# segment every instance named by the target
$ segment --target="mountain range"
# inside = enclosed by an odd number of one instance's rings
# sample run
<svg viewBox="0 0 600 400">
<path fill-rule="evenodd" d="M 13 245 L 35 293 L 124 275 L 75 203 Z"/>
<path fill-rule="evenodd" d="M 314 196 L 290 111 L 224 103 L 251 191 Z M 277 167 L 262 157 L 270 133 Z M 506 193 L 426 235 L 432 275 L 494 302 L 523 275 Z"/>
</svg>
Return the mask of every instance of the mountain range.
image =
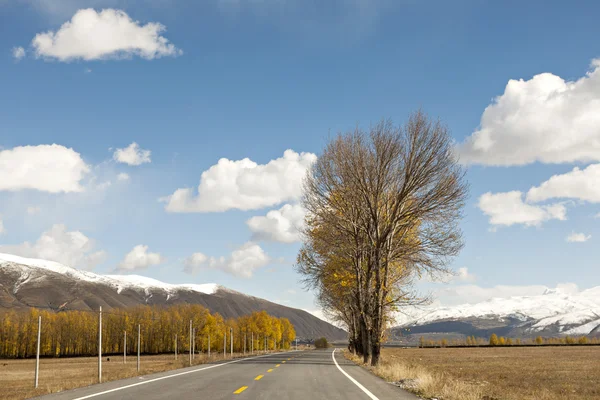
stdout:
<svg viewBox="0 0 600 400">
<path fill-rule="evenodd" d="M 182 303 L 201 304 L 213 312 L 218 312 L 225 318 L 232 318 L 264 310 L 272 316 L 288 318 L 295 328 L 298 338 L 303 339 L 311 339 L 324 336 L 331 340 L 338 340 L 348 338 L 346 332 L 302 310 L 284 306 L 262 299 L 237 292 L 216 284 L 189 284 L 175 285 L 136 275 L 101 275 L 81 270 L 50 261 L 24 258 L 7 254 L 0 254 L 0 310 L 38 308 L 57 310 L 97 310 L 101 305 L 104 310 L 130 307 L 143 304 L 150 305 L 165 305 Z"/>
<path fill-rule="evenodd" d="M 576 335 L 600 336 L 600 286 L 574 293 L 558 289 L 547 289 L 542 295 L 518 296 L 507 298 L 495 298 L 476 304 L 466 304 L 449 307 L 436 307 L 411 310 L 403 319 L 402 323 L 392 330 L 392 336 L 396 339 L 407 336 L 445 334 L 468 336 L 489 337 L 492 333 L 512 337 L 559 336 Z"/>
</svg>

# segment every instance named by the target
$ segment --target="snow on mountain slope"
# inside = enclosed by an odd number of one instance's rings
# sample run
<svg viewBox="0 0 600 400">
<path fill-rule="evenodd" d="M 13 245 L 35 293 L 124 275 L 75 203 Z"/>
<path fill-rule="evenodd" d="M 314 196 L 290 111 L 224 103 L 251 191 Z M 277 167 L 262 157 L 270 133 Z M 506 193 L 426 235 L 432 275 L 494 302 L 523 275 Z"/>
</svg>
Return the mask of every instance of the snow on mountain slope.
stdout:
<svg viewBox="0 0 600 400">
<path fill-rule="evenodd" d="M 92 283 L 98 283 L 107 285 L 116 289 L 118 293 L 125 289 L 140 289 L 146 291 L 153 289 L 159 289 L 171 294 L 177 291 L 184 290 L 197 292 L 207 294 L 213 294 L 222 287 L 214 283 L 206 284 L 170 284 L 146 277 L 134 275 L 101 275 L 90 272 L 80 270 L 55 262 L 43 260 L 26 258 L 7 254 L 0 253 L 0 268 L 9 268 L 20 271 L 22 275 L 19 284 L 15 289 L 16 292 L 20 286 L 32 279 L 43 279 L 44 273 L 35 275 L 35 270 L 45 270 L 68 276 L 75 279 Z"/>
<path fill-rule="evenodd" d="M 527 329 L 532 332 L 541 331 L 550 327 L 557 327 L 558 331 L 565 334 L 587 334 L 600 325 L 600 286 L 576 293 L 567 293 L 559 289 L 547 289 L 543 295 L 503 298 L 494 298 L 487 301 L 475 304 L 466 304 L 450 307 L 426 308 L 410 312 L 408 317 L 403 317 L 400 327 L 419 326 L 442 321 L 462 321 L 475 318 L 500 320 L 515 319 L 527 325 Z"/>
</svg>

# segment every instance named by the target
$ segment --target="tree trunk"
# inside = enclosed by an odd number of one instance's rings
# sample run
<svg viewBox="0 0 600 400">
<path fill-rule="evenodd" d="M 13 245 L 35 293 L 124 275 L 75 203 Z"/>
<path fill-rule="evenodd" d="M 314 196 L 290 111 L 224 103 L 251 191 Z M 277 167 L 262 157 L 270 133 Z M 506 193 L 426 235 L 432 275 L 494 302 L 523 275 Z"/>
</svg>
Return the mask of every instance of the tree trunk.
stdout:
<svg viewBox="0 0 600 400">
<path fill-rule="evenodd" d="M 360 317 L 360 334 L 361 336 L 363 361 L 365 364 L 369 363 L 371 354 L 371 336 L 369 331 L 367 327 L 367 324 L 365 320 L 365 316 L 364 315 Z"/>
</svg>

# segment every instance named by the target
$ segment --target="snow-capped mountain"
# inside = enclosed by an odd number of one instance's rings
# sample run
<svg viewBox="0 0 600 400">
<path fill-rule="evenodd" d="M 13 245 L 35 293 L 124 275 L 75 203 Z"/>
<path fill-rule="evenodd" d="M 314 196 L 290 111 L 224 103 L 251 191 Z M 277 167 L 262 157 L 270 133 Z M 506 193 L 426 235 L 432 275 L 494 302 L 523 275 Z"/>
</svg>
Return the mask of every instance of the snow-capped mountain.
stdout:
<svg viewBox="0 0 600 400">
<path fill-rule="evenodd" d="M 568 293 L 559 289 L 548 289 L 541 295 L 504 298 L 495 298 L 476 304 L 466 304 L 449 307 L 425 308 L 411 311 L 403 320 L 395 331 L 406 331 L 408 327 L 412 333 L 458 333 L 471 335 L 495 333 L 519 336 L 548 335 L 593 335 L 600 334 L 600 286 L 575 293 Z"/>
<path fill-rule="evenodd" d="M 142 304 L 159 305 L 186 303 L 201 304 L 213 312 L 219 312 L 224 318 L 236 317 L 256 311 L 264 310 L 275 316 L 288 318 L 294 326 L 299 337 L 309 338 L 320 336 L 325 336 L 331 339 L 342 339 L 347 336 L 344 331 L 302 310 L 291 308 L 237 292 L 216 284 L 170 284 L 146 277 L 134 275 L 101 275 L 81 270 L 50 261 L 26 258 L 0 253 L 0 311 L 8 309 L 24 309 L 32 307 L 56 310 L 96 310 L 101 306 L 105 309 L 130 307 Z"/>
</svg>

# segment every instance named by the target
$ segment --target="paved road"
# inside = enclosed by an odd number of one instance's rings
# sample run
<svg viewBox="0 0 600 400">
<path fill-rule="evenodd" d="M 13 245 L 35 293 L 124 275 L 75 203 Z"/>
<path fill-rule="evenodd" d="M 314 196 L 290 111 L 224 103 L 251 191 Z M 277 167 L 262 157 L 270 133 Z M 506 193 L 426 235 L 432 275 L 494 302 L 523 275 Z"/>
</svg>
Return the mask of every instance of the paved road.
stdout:
<svg viewBox="0 0 600 400">
<path fill-rule="evenodd" d="M 222 363 L 204 365 L 173 371 L 106 383 L 41 397 L 45 400 L 76 400 L 93 399 L 102 400 L 135 399 L 151 400 L 166 399 L 180 400 L 205 398 L 210 399 L 271 399 L 275 400 L 289 399 L 293 400 L 378 399 L 413 400 L 417 397 L 381 380 L 360 367 L 353 364 L 345 359 L 339 350 L 330 349 L 302 352 L 290 352 L 243 359 Z"/>
</svg>

